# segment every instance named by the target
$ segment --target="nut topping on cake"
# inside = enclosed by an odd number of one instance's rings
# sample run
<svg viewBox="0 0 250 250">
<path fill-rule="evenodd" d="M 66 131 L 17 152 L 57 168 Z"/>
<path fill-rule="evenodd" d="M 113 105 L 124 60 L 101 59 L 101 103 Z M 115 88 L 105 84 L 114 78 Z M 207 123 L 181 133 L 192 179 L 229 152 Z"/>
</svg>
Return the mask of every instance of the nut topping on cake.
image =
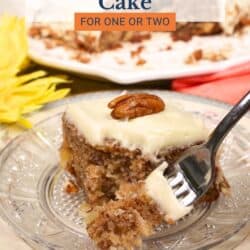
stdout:
<svg viewBox="0 0 250 250">
<path fill-rule="evenodd" d="M 119 119 L 117 120 L 124 119 L 132 119 L 144 116 L 153 114 L 158 113 L 164 110 L 165 108 L 165 104 L 161 98 L 157 96 L 149 94 L 143 93 L 138 93 L 136 94 L 126 94 L 118 97 L 111 101 L 108 105 L 109 108 L 112 109 L 111 116 L 115 119 Z"/>
</svg>

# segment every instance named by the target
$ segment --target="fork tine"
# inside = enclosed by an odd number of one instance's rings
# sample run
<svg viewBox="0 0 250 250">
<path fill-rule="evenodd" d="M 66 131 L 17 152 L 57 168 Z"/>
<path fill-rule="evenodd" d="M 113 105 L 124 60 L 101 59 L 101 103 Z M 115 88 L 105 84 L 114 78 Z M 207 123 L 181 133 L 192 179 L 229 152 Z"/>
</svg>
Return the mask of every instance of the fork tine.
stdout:
<svg viewBox="0 0 250 250">
<path fill-rule="evenodd" d="M 182 202 L 184 206 L 188 206 L 193 203 L 193 202 L 197 197 L 197 196 L 191 189 L 189 193 L 189 194 L 184 197 L 181 201 Z"/>
<path fill-rule="evenodd" d="M 181 187 L 176 190 L 178 191 L 175 191 L 175 194 L 177 198 L 186 193 L 189 192 L 190 188 L 187 182 L 185 181 L 184 181 Z"/>
<path fill-rule="evenodd" d="M 172 178 L 174 179 L 170 181 L 169 185 L 173 188 L 177 186 L 177 185 L 182 183 L 184 179 L 183 175 L 179 172 L 178 172 L 175 178 Z"/>
</svg>

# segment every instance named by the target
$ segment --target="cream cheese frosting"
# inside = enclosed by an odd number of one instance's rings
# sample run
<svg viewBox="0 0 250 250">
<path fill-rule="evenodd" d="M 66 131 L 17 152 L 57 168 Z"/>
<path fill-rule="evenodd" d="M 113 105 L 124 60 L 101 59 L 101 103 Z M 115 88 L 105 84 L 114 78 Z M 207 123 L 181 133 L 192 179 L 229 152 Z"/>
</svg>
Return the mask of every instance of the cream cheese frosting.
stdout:
<svg viewBox="0 0 250 250">
<path fill-rule="evenodd" d="M 171 102 L 167 101 L 165 110 L 159 113 L 141 117 L 130 120 L 119 120 L 113 119 L 110 114 L 111 112 L 107 105 L 111 99 L 100 99 L 98 100 L 85 100 L 79 103 L 70 104 L 67 108 L 65 114 L 66 119 L 75 126 L 79 132 L 86 138 L 87 142 L 94 146 L 97 145 L 103 145 L 106 139 L 113 139 L 121 144 L 121 146 L 130 150 L 140 149 L 144 155 L 152 155 L 164 150 L 186 146 L 205 140 L 208 136 L 208 132 L 202 120 L 190 113 L 184 111 Z"/>
<path fill-rule="evenodd" d="M 155 202 L 159 207 L 161 211 L 165 214 L 165 220 L 167 221 L 170 219 L 176 221 L 181 218 L 188 214 L 193 208 L 193 206 L 190 206 L 186 207 L 180 203 L 176 197 L 166 178 L 167 177 L 164 177 L 163 173 L 167 166 L 167 163 L 163 163 L 156 169 L 146 178 L 145 183 L 145 187 L 147 195 L 149 195 Z"/>
</svg>

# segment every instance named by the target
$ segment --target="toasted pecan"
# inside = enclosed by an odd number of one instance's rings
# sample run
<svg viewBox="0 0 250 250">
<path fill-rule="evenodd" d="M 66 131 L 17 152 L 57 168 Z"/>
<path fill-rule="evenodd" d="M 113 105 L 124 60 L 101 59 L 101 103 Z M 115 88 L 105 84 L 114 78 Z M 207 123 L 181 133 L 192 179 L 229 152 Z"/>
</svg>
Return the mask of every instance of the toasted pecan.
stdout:
<svg viewBox="0 0 250 250">
<path fill-rule="evenodd" d="M 136 63 L 137 66 L 141 66 L 147 63 L 148 62 L 144 59 L 140 58 Z"/>
<path fill-rule="evenodd" d="M 161 112 L 165 109 L 165 104 L 161 98 L 157 96 L 145 93 L 139 93 L 135 94 L 126 94 L 118 97 L 111 101 L 108 105 L 109 108 L 112 109 L 111 116 L 115 119 L 131 119 Z"/>
<path fill-rule="evenodd" d="M 73 194 L 78 193 L 79 189 L 76 184 L 71 181 L 69 181 L 65 187 L 64 191 L 68 194 Z"/>
</svg>

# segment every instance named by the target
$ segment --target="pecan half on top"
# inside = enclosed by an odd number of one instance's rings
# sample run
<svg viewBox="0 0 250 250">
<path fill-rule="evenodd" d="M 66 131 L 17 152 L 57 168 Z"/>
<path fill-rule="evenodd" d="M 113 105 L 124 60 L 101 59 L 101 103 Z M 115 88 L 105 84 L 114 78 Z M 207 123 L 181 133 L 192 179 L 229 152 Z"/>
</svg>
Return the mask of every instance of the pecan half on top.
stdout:
<svg viewBox="0 0 250 250">
<path fill-rule="evenodd" d="M 112 109 L 111 116 L 115 119 L 128 119 L 128 120 L 152 114 L 158 113 L 164 110 L 165 108 L 165 103 L 160 97 L 153 95 L 145 93 L 137 93 L 135 94 L 126 94 L 118 97 L 111 101 L 108 105 L 109 108 Z"/>
</svg>

